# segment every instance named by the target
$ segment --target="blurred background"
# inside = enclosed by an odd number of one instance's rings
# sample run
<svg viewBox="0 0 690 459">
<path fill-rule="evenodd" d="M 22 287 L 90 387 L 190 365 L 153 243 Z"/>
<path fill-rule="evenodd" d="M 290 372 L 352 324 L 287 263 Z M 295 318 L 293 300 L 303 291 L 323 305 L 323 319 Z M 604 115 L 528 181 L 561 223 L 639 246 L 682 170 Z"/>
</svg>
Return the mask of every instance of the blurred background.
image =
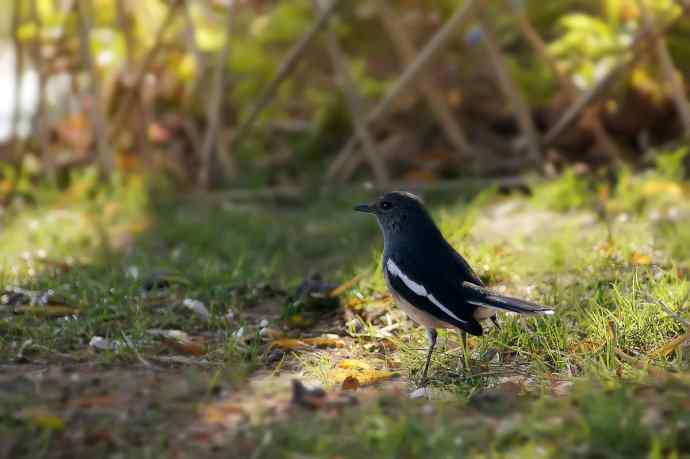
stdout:
<svg viewBox="0 0 690 459">
<path fill-rule="evenodd" d="M 0 7 L 0 90 L 5 99 L 0 109 L 0 196 L 5 202 L 16 194 L 29 193 L 37 182 L 67 188 L 76 171 L 92 171 L 101 181 L 122 173 L 166 177 L 180 190 L 219 188 L 292 188 L 318 184 L 336 185 L 367 181 L 379 186 L 395 183 L 431 183 L 470 177 L 510 178 L 529 172 L 552 176 L 570 167 L 579 173 L 604 171 L 624 163 L 635 169 L 653 163 L 655 152 L 684 144 L 690 134 L 687 78 L 690 71 L 690 17 L 683 2 L 670 0 L 469 0 L 285 1 L 255 0 L 6 0 Z"/>
</svg>

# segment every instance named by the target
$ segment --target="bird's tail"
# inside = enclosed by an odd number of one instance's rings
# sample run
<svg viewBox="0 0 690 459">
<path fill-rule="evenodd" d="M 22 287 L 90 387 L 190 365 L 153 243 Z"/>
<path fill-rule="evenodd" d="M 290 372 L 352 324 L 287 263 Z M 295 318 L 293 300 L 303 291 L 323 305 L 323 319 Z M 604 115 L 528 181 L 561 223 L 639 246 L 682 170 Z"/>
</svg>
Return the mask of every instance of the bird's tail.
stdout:
<svg viewBox="0 0 690 459">
<path fill-rule="evenodd" d="M 550 315 L 554 314 L 554 310 L 548 307 L 532 302 L 515 298 L 500 295 L 485 288 L 468 282 L 463 282 L 463 286 L 471 290 L 475 293 L 468 302 L 474 305 L 509 311 L 521 314 L 532 315 Z"/>
</svg>

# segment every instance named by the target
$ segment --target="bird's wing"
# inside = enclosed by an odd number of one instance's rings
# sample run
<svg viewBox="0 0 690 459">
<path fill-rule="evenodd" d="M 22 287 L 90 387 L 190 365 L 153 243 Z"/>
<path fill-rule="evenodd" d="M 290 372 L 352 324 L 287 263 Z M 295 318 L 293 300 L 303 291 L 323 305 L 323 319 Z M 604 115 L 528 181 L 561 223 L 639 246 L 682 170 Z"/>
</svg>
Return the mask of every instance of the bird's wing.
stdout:
<svg viewBox="0 0 690 459">
<path fill-rule="evenodd" d="M 480 278 L 474 271 L 466 260 L 446 241 L 448 245 L 449 250 L 453 255 L 454 263 L 457 271 L 456 275 L 460 282 L 468 281 L 476 285 L 480 286 L 484 286 L 484 285 Z"/>
<path fill-rule="evenodd" d="M 515 298 L 501 295 L 484 287 L 465 281 L 461 286 L 469 304 L 477 306 L 488 307 L 494 309 L 498 309 L 528 315 L 552 315 L 554 310 L 546 306 L 525 300 Z"/>
<path fill-rule="evenodd" d="M 436 318 L 474 335 L 482 336 L 482 328 L 473 315 L 475 307 L 464 300 L 460 284 L 451 273 L 440 275 L 433 265 L 428 263 L 411 265 L 410 261 L 416 258 L 401 256 L 396 257 L 390 256 L 384 259 L 384 267 L 386 277 L 392 289 L 409 303 Z"/>
</svg>

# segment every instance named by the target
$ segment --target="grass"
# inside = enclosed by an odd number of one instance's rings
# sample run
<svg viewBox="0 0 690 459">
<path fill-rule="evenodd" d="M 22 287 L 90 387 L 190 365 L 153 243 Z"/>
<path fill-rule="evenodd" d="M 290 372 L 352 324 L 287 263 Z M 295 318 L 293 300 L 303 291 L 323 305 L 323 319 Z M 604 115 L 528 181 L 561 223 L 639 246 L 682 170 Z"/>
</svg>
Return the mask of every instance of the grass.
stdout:
<svg viewBox="0 0 690 459">
<path fill-rule="evenodd" d="M 384 290 L 379 264 L 381 240 L 374 222 L 349 211 L 364 196 L 331 195 L 298 203 L 248 204 L 217 196 L 176 199 L 134 176 L 104 189 L 88 174 L 76 178 L 67 193 L 38 189 L 34 203 L 7 207 L 3 217 L 1 282 L 5 293 L 0 311 L 0 357 L 6 376 L 0 379 L 0 444 L 0 454 L 19 456 L 100 455 L 157 456 L 178 449 L 188 454 L 217 455 L 231 444 L 237 457 L 353 457 L 369 454 L 378 457 L 582 457 L 678 457 L 690 454 L 689 355 L 683 340 L 690 290 L 690 193 L 678 172 L 680 152 L 671 152 L 650 172 L 636 175 L 622 170 L 614 183 L 569 173 L 557 181 L 533 186 L 531 196 L 499 194 L 494 190 L 460 196 L 436 195 L 428 202 L 444 233 L 493 288 L 556 307 L 557 315 L 545 318 L 501 317 L 501 329 L 489 329 L 482 339 L 470 338 L 470 352 L 463 368 L 458 335 L 442 332 L 430 372 L 435 401 L 408 400 L 406 393 L 415 388 L 426 342 L 422 331 L 379 297 Z M 278 376 L 308 378 L 339 394 L 333 370 L 346 357 L 401 375 L 394 381 L 361 392 L 359 406 L 329 405 L 318 412 L 288 410 Z M 294 287 L 316 271 L 335 284 L 360 276 L 342 295 L 340 308 L 295 298 Z M 274 353 L 269 337 L 278 332 L 293 338 L 339 334 L 343 342 L 336 347 Z M 172 345 L 150 330 L 180 330 L 203 344 L 199 347 Z M 95 335 L 120 344 L 116 349 L 97 351 L 88 345 Z M 208 320 L 188 309 L 185 300 L 201 301 L 210 313 Z M 32 374 L 41 374 L 54 390 L 37 390 Z M 13 286 L 37 293 L 37 298 L 11 296 Z M 220 403 L 223 415 L 203 415 Z M 106 397 L 123 397 L 128 401 L 110 403 Z M 264 379 L 269 391 L 253 387 Z M 130 421 L 122 422 L 121 412 L 131 413 Z M 227 421 L 241 412 L 240 423 Z"/>
</svg>

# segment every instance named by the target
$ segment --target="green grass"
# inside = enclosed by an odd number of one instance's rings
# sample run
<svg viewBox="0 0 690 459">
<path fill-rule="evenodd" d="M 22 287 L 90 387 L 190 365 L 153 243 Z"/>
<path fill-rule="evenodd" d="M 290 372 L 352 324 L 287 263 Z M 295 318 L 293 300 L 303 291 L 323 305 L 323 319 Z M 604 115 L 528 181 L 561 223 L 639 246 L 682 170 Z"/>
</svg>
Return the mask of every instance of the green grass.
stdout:
<svg viewBox="0 0 690 459">
<path fill-rule="evenodd" d="M 532 196 L 501 195 L 494 190 L 460 195 L 434 194 L 429 204 L 444 233 L 492 288 L 554 306 L 557 313 L 550 317 L 530 318 L 502 315 L 500 330 L 489 328 L 484 338 L 470 338 L 470 351 L 462 366 L 458 334 L 442 332 L 430 372 L 431 386 L 446 402 L 409 401 L 405 393 L 415 388 L 426 344 L 423 330 L 407 322 L 399 311 L 374 300 L 384 289 L 379 263 L 381 239 L 374 221 L 350 211 L 353 204 L 368 197 L 332 194 L 302 202 L 256 204 L 216 196 L 173 198 L 139 178 L 123 179 L 108 188 L 97 185 L 87 174 L 62 194 L 40 189 L 34 203 L 7 207 L 2 219 L 0 284 L 55 296 L 80 313 L 74 317 L 44 317 L 40 308 L 19 314 L 12 311 L 28 302 L 0 306 L 0 356 L 8 375 L 0 410 L 0 440 L 11 440 L 16 455 L 51 456 L 51 451 L 120 452 L 135 456 L 156 455 L 175 448 L 192 451 L 198 443 L 167 438 L 166 432 L 199 422 L 199 409 L 235 392 L 254 397 L 246 388 L 261 372 L 300 374 L 313 378 L 332 391 L 338 389 L 329 372 L 341 358 L 356 358 L 400 373 L 404 391 L 385 389 L 355 406 L 312 413 L 298 410 L 289 423 L 279 410 L 253 418 L 241 430 L 229 429 L 222 441 L 237 447 L 230 455 L 264 457 L 353 457 L 368 454 L 378 457 L 631 457 L 678 457 L 690 454 L 688 383 L 690 360 L 687 344 L 667 346 L 684 333 L 690 293 L 690 205 L 687 185 L 677 173 L 677 151 L 652 171 L 638 176 L 623 170 L 614 184 L 568 172 L 562 179 L 533 187 Z M 68 431 L 93 435 L 94 427 L 79 415 L 65 415 L 65 400 L 84 398 L 89 388 L 64 395 L 37 392 L 23 381 L 22 364 L 39 371 L 48 367 L 89 368 L 112 377 L 100 392 L 118 391 L 120 378 L 137 380 L 137 371 L 163 366 L 163 380 L 142 396 L 148 405 L 130 424 L 100 420 L 119 437 L 111 446 L 70 443 Z M 292 338 L 333 331 L 348 339 L 344 348 L 295 351 L 271 362 L 268 340 L 258 334 L 263 319 Z M 291 293 L 302 280 L 316 271 L 335 284 L 362 276 L 343 296 L 337 310 L 296 302 Z M 162 366 L 158 358 L 181 354 L 150 333 L 151 329 L 175 329 L 205 340 L 203 356 L 185 356 L 190 363 Z M 45 426 L 34 417 L 19 414 L 24 407 L 49 406 L 65 424 L 65 433 Z M 116 350 L 95 352 L 88 344 L 94 335 L 124 343 Z M 184 299 L 201 300 L 211 314 L 208 322 L 184 307 Z M 147 279 L 168 279 L 170 288 L 144 292 Z M 168 399 L 163 388 L 183 381 L 186 389 Z M 345 324 L 344 304 L 364 327 Z M 380 332 L 389 327 L 391 348 L 382 347 Z M 56 379 L 56 387 L 69 386 L 69 376 Z M 514 397 L 506 384 L 514 384 L 522 395 Z M 155 439 L 144 447 L 141 438 Z M 38 432 L 43 440 L 31 443 Z"/>
</svg>

